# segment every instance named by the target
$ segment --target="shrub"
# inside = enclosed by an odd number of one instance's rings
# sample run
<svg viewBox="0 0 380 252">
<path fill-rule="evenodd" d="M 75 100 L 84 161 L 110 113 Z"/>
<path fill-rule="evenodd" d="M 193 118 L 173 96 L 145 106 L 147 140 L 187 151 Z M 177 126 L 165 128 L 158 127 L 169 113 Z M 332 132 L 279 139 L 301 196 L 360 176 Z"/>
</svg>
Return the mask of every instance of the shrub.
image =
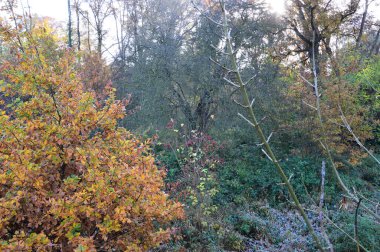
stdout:
<svg viewBox="0 0 380 252">
<path fill-rule="evenodd" d="M 216 176 L 216 171 L 222 162 L 218 154 L 221 146 L 207 134 L 195 131 L 191 131 L 188 135 L 184 134 L 185 128 L 175 129 L 175 121 L 170 121 L 166 131 L 162 131 L 160 135 L 165 135 L 165 144 L 159 143 L 155 149 L 158 153 L 158 158 L 168 169 L 167 187 L 170 189 L 171 195 L 181 201 L 186 205 L 185 209 L 187 218 L 185 221 L 178 223 L 180 227 L 183 239 L 181 242 L 183 246 L 192 251 L 198 251 L 205 248 L 209 251 L 214 251 L 223 235 L 223 228 L 220 220 L 222 217 L 219 207 L 214 201 L 219 190 L 218 186 L 219 182 Z"/>
<path fill-rule="evenodd" d="M 0 90 L 7 99 L 0 111 L 0 250 L 15 251 L 33 250 L 54 251 L 68 250 L 87 251 L 98 249 L 104 251 L 145 251 L 169 239 L 173 230 L 167 226 L 172 220 L 182 217 L 182 209 L 180 204 L 168 199 L 168 195 L 162 191 L 164 173 L 157 168 L 149 148 L 149 141 L 143 142 L 125 129 L 117 127 L 117 120 L 124 117 L 124 103 L 115 100 L 114 91 L 111 87 L 107 88 L 108 99 L 102 105 L 97 102 L 94 93 L 85 92 L 75 70 L 76 55 L 57 46 L 57 57 L 52 57 L 39 45 L 44 43 L 35 38 L 38 34 L 32 33 L 22 37 L 23 45 L 22 50 L 9 44 L 10 50 L 9 60 L 3 59 Z M 6 42 L 12 39 L 3 38 Z"/>
</svg>

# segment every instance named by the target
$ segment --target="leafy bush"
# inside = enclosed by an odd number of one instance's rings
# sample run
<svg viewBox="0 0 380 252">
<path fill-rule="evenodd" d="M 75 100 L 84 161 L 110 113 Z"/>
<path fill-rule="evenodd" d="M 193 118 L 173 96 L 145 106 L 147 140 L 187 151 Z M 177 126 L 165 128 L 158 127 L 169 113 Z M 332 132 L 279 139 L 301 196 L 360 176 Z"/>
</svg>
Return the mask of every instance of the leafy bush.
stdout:
<svg viewBox="0 0 380 252">
<path fill-rule="evenodd" d="M 166 137 L 162 139 L 165 143 L 158 143 L 155 148 L 159 161 L 164 165 L 167 170 L 168 176 L 166 181 L 169 191 L 172 196 L 186 205 L 185 210 L 187 219 L 178 224 L 182 232 L 183 241 L 181 243 L 188 249 L 196 251 L 206 247 L 210 250 L 219 246 L 219 242 L 224 234 L 220 213 L 219 207 L 215 202 L 215 198 L 219 191 L 219 182 L 217 179 L 216 172 L 222 162 L 218 154 L 221 146 L 207 134 L 195 131 L 185 134 L 186 130 L 182 127 L 176 130 L 174 121 L 170 121 L 165 131 L 160 133 Z"/>
<path fill-rule="evenodd" d="M 56 46 L 57 57 L 53 57 L 38 44 L 43 43 L 36 33 L 27 33 L 23 39 L 22 50 L 9 44 L 11 53 L 1 66 L 2 72 L 1 92 L 8 101 L 0 112 L 0 251 L 45 251 L 49 250 L 58 251 L 65 250 L 88 251 L 96 249 L 104 251 L 144 251 L 170 239 L 173 230 L 167 226 L 173 220 L 183 216 L 181 204 L 168 199 L 168 195 L 162 191 L 164 173 L 157 168 L 149 149 L 149 142 L 142 142 L 125 129 L 117 127 L 117 120 L 124 117 L 124 103 L 115 100 L 114 90 L 108 86 L 107 99 L 103 104 L 96 103 L 95 93 L 84 92 L 75 70 L 76 55 Z M 11 41 L 10 37 L 4 37 L 4 41 Z M 13 36 L 10 30 L 7 36 Z M 44 37 L 50 37 L 43 32 Z"/>
</svg>

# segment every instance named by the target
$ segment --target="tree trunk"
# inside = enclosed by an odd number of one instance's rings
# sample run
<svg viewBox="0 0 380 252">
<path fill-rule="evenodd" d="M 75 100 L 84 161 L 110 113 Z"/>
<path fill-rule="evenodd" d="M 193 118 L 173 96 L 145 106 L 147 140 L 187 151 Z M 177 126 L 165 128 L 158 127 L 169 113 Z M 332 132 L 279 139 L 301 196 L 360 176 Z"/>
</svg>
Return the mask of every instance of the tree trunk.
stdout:
<svg viewBox="0 0 380 252">
<path fill-rule="evenodd" d="M 76 8 L 76 12 L 77 26 L 77 46 L 79 52 L 81 49 L 81 40 L 80 27 L 80 23 L 79 8 L 79 4 L 77 1 L 75 8 Z"/>
<path fill-rule="evenodd" d="M 373 53 L 378 54 L 379 50 L 379 46 L 377 45 L 379 40 L 380 34 L 380 27 L 377 32 L 373 43 L 371 47 L 371 49 L 369 53 L 369 58 Z M 376 49 L 377 46 L 377 51 Z"/>
<path fill-rule="evenodd" d="M 69 19 L 68 24 L 68 47 L 71 48 L 72 48 L 72 27 L 71 10 L 71 0 L 68 0 L 68 15 Z"/>
<path fill-rule="evenodd" d="M 370 1 L 366 0 L 365 2 L 365 6 L 364 13 L 363 12 L 361 23 L 359 32 L 358 36 L 356 40 L 356 48 L 357 50 L 360 46 L 365 24 L 367 16 L 368 8 L 369 4 L 368 2 Z"/>
<path fill-rule="evenodd" d="M 98 26 L 97 29 L 97 51 L 100 56 L 102 52 L 102 41 L 103 37 L 102 30 L 100 26 Z"/>
</svg>

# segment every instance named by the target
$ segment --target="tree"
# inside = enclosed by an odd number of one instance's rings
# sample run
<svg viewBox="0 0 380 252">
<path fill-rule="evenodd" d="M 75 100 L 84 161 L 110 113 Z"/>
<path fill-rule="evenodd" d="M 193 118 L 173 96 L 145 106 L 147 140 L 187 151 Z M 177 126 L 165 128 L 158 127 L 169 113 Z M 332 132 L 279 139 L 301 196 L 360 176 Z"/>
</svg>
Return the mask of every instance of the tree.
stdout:
<svg viewBox="0 0 380 252">
<path fill-rule="evenodd" d="M 75 12 L 76 16 L 76 23 L 77 41 L 77 48 L 79 52 L 81 49 L 81 34 L 80 25 L 81 27 L 80 18 L 80 9 L 81 1 L 79 0 L 75 0 L 73 5 L 74 5 Z"/>
<path fill-rule="evenodd" d="M 360 68 L 362 57 L 352 52 L 352 48 L 360 49 L 367 26 L 368 17 L 366 12 L 371 1 L 365 1 L 364 14 L 358 15 L 359 1 L 355 0 L 346 1 L 347 5 L 340 6 L 334 1 L 308 1 L 292 0 L 289 5 L 288 14 L 286 18 L 289 28 L 292 32 L 287 34 L 286 47 L 289 53 L 296 55 L 295 59 L 301 59 L 301 65 L 297 60 L 295 69 L 288 71 L 291 83 L 287 92 L 292 98 L 296 98 L 293 102 L 293 111 L 297 112 L 301 120 L 293 120 L 289 123 L 294 126 L 297 124 L 302 136 L 311 136 L 315 143 L 319 142 L 322 135 L 327 135 L 335 154 L 350 156 L 352 162 L 357 163 L 362 156 L 351 136 L 342 125 L 341 112 L 347 115 L 352 127 L 356 129 L 360 138 L 365 141 L 373 138 L 372 129 L 376 125 L 364 123 L 368 115 L 368 109 L 357 102 L 358 87 L 349 81 L 349 75 Z M 320 107 L 325 127 L 320 127 L 315 110 L 315 87 L 306 83 L 305 78 L 309 80 L 313 77 L 313 70 L 314 66 L 316 71 L 319 85 Z M 334 39 L 339 45 L 335 50 L 331 44 Z M 303 141 L 307 143 L 311 141 Z"/>
<path fill-rule="evenodd" d="M 357 12 L 359 5 L 359 0 L 350 0 L 346 7 L 342 10 L 340 10 L 334 1 L 317 0 L 319 1 L 309 0 L 302 1 L 300 0 L 292 0 L 289 5 L 288 14 L 286 18 L 289 28 L 293 33 L 288 37 L 294 42 L 290 42 L 292 51 L 287 53 L 295 53 L 301 56 L 301 61 L 306 62 L 307 60 L 311 61 L 313 54 L 315 58 L 317 74 L 320 74 L 321 68 L 321 51 L 326 52 L 330 57 L 332 56 L 331 41 L 334 35 L 338 34 L 343 24 L 347 22 Z"/>
<path fill-rule="evenodd" d="M 78 77 L 80 77 L 82 83 L 85 91 L 91 91 L 95 92 L 97 100 L 102 101 L 106 97 L 107 93 L 107 86 L 112 86 L 111 76 L 111 72 L 110 68 L 98 53 L 90 52 L 82 52 L 80 55 L 80 61 L 77 66 L 78 70 Z"/>
<path fill-rule="evenodd" d="M 73 44 L 72 39 L 72 17 L 71 8 L 71 4 L 70 0 L 68 0 L 68 19 L 69 17 L 68 24 L 68 47 L 71 48 Z"/>
<path fill-rule="evenodd" d="M 88 21 L 92 26 L 95 30 L 96 34 L 97 46 L 97 50 L 98 54 L 102 54 L 103 39 L 106 32 L 104 29 L 104 23 L 107 18 L 108 17 L 112 14 L 112 10 L 110 1 L 108 0 L 90 0 L 92 1 L 87 0 L 88 6 L 92 14 L 93 20 L 94 21 Z"/>
<path fill-rule="evenodd" d="M 172 233 L 169 223 L 173 220 L 182 216 L 181 205 L 169 199 L 167 194 L 162 191 L 164 173 L 157 168 L 149 149 L 149 141 L 142 141 L 125 129 L 117 127 L 117 121 L 124 117 L 124 103 L 115 100 L 114 89 L 108 86 L 107 97 L 103 104 L 97 103 L 94 92 L 83 92 L 83 86 L 77 75 L 75 54 L 60 47 L 47 26 L 39 26 L 29 33 L 16 34 L 2 25 L 1 35 L 8 49 L 8 55 L 2 59 L 0 92 L 11 99 L 0 108 L 0 250 L 87 251 L 96 249 L 110 251 L 145 251 L 169 239 Z M 21 36 L 23 44 L 24 52 L 18 49 L 19 45 L 13 45 L 14 36 Z"/>
<path fill-rule="evenodd" d="M 115 6 L 118 6 L 115 17 L 117 17 L 119 30 L 119 47 L 117 57 L 112 65 L 114 72 L 114 82 L 118 88 L 118 94 L 122 97 L 131 92 L 133 100 L 130 108 L 139 110 L 131 116 L 136 119 L 125 122 L 129 127 L 136 128 L 149 125 L 155 128 L 163 128 L 171 118 L 175 118 L 184 123 L 189 130 L 198 130 L 206 133 L 217 123 L 222 127 L 228 128 L 233 122 L 228 118 L 236 111 L 229 111 L 231 103 L 228 98 L 232 93 L 222 88 L 225 71 L 211 63 L 210 56 L 215 59 L 216 53 L 212 46 L 223 42 L 218 34 L 219 27 L 199 13 L 193 6 L 201 6 L 201 3 L 191 3 L 184 1 L 159 0 L 159 1 L 146 0 L 134 2 L 116 1 Z M 228 1 L 235 12 L 244 14 L 235 16 L 233 33 L 237 38 L 235 42 L 244 45 L 241 55 L 246 58 L 248 64 L 245 69 L 247 74 L 257 73 L 257 87 L 268 89 L 268 80 L 276 77 L 279 69 L 266 57 L 252 57 L 256 55 L 269 55 L 268 48 L 272 47 L 276 40 L 274 32 L 277 28 L 277 22 L 264 7 L 262 3 L 255 3 L 244 1 Z M 218 18 L 218 11 L 209 9 L 214 18 Z"/>
</svg>

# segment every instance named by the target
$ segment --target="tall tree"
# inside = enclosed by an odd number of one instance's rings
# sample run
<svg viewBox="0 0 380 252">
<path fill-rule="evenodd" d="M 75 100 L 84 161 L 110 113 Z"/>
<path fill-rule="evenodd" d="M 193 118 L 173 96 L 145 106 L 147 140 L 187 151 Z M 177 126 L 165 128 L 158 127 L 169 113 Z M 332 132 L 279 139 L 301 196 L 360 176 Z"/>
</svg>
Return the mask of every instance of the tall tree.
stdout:
<svg viewBox="0 0 380 252">
<path fill-rule="evenodd" d="M 368 12 L 368 8 L 370 3 L 369 0 L 365 0 L 364 10 L 362 16 L 360 24 L 360 28 L 356 39 L 356 49 L 358 49 L 360 45 L 364 31 L 365 24 L 367 19 Z"/>
<path fill-rule="evenodd" d="M 74 6 L 76 17 L 76 23 L 77 41 L 77 48 L 79 52 L 81 49 L 81 30 L 80 13 L 80 8 L 81 0 L 74 0 Z"/>
<path fill-rule="evenodd" d="M 329 0 L 291 0 L 289 6 L 286 18 L 289 28 L 294 32 L 289 37 L 293 42 L 289 41 L 292 46 L 290 52 L 298 54 L 304 62 L 311 59 L 314 54 L 317 74 L 321 73 L 321 52 L 325 52 L 330 56 L 332 56 L 331 41 L 333 37 L 339 33 L 341 26 L 351 18 L 355 14 L 358 9 L 360 0 L 350 0 L 348 4 L 341 10 L 336 2 Z"/>
<path fill-rule="evenodd" d="M 104 25 L 106 20 L 112 13 L 112 8 L 110 0 L 86 0 L 86 4 L 87 3 L 91 13 L 92 14 L 91 19 L 88 15 L 84 17 L 87 18 L 88 24 L 92 24 L 91 25 L 95 31 L 96 35 L 97 46 L 96 49 L 97 53 L 101 55 L 102 53 L 102 49 L 104 37 L 107 33 L 105 30 Z"/>
<path fill-rule="evenodd" d="M 71 4 L 71 0 L 68 0 L 68 47 L 71 48 L 72 48 L 73 44 L 72 39 L 72 21 Z"/>
</svg>

